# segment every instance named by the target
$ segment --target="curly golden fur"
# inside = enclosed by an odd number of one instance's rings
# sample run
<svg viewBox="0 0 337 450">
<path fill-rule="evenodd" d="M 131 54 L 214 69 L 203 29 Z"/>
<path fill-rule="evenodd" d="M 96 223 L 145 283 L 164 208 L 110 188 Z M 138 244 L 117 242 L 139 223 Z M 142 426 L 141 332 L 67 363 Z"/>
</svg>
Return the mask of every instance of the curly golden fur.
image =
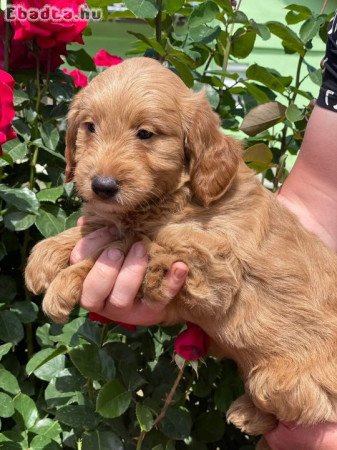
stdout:
<svg viewBox="0 0 337 450">
<path fill-rule="evenodd" d="M 219 119 L 211 109 L 204 94 L 191 92 L 176 75 L 152 59 L 134 58 L 103 72 L 76 96 L 71 107 L 66 141 L 67 179 L 74 178 L 79 193 L 85 201 L 86 227 L 77 227 L 38 243 L 32 251 L 26 271 L 26 284 L 33 293 L 46 292 L 42 308 L 54 321 L 63 322 L 80 298 L 83 281 L 102 248 L 88 260 L 69 266 L 70 252 L 82 236 L 103 226 L 117 225 L 121 239 L 115 244 L 126 252 L 136 240 L 143 239 L 147 246 L 150 260 L 143 286 L 143 295 L 149 305 L 167 304 L 167 324 L 188 320 L 201 326 L 212 339 L 220 355 L 232 358 L 237 362 L 244 380 L 246 393 L 231 405 L 227 419 L 248 434 L 260 434 L 271 430 L 279 419 L 308 425 L 324 421 L 336 421 L 337 375 L 337 257 L 321 241 L 302 227 L 296 217 L 282 206 L 256 179 L 253 172 L 242 162 L 240 145 L 219 131 Z M 176 260 L 188 264 L 189 272 L 185 287 L 174 300 L 165 297 L 165 273 Z M 92 180 L 95 176 L 112 177 L 118 181 L 119 190 L 114 197 L 105 200 L 93 193 Z M 141 129 L 154 133 L 149 139 L 140 139 L 137 133 Z M 95 131 L 88 129 L 88 123 L 94 124 Z M 260 447 L 268 448 L 262 441 Z"/>
</svg>

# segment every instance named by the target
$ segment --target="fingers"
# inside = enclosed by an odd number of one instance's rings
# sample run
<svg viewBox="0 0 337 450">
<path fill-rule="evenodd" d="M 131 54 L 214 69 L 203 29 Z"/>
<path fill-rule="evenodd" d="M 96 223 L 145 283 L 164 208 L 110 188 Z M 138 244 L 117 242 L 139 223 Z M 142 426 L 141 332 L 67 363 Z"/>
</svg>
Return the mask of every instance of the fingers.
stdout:
<svg viewBox="0 0 337 450">
<path fill-rule="evenodd" d="M 96 312 L 100 312 L 104 307 L 106 298 L 108 297 L 113 287 L 123 263 L 124 257 L 123 253 L 120 250 L 112 248 L 107 248 L 101 254 L 88 274 L 84 281 L 80 303 L 83 308 Z"/>
<path fill-rule="evenodd" d="M 109 228 L 105 227 L 97 230 L 87 235 L 80 240 L 76 245 L 71 253 L 70 259 L 70 263 L 73 264 L 78 262 L 92 255 L 99 248 L 104 246 L 108 244 L 116 239 L 116 230 L 113 228 Z"/>
<path fill-rule="evenodd" d="M 102 313 L 108 315 L 112 315 L 112 309 L 119 308 L 126 310 L 129 310 L 133 306 L 134 300 L 142 284 L 147 267 L 148 259 L 144 245 L 139 242 L 134 244 L 125 259 L 124 263 L 116 280 L 112 291 Z"/>
<path fill-rule="evenodd" d="M 280 423 L 277 428 L 265 435 L 266 440 L 273 450 L 336 450 L 337 434 L 337 424 L 333 423 L 323 423 L 312 426 L 304 427 L 299 426 L 297 427 L 293 424 L 288 424 Z"/>
</svg>

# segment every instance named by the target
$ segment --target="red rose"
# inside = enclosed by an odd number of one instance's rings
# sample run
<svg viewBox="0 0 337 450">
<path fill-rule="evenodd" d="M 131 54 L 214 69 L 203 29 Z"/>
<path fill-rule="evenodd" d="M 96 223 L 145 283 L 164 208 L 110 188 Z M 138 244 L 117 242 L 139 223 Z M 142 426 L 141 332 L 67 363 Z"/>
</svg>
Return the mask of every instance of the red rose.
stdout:
<svg viewBox="0 0 337 450">
<path fill-rule="evenodd" d="M 101 48 L 93 58 L 93 60 L 96 66 L 103 67 L 110 67 L 119 64 L 123 62 L 123 59 L 117 56 L 113 55 L 112 55 L 105 50 Z"/>
<path fill-rule="evenodd" d="M 36 56 L 34 55 L 28 42 L 24 41 L 14 41 L 12 38 L 10 45 L 10 49 L 9 66 L 11 70 L 27 70 L 36 68 Z M 56 70 L 63 62 L 61 55 L 67 55 L 66 44 L 60 44 L 51 48 L 45 49 L 38 48 L 38 51 L 40 67 L 45 72 L 49 71 L 52 72 Z M 5 23 L 3 15 L 0 18 L 0 67 L 4 68 L 4 47 L 5 27 Z"/>
<path fill-rule="evenodd" d="M 186 360 L 191 360 L 189 361 L 197 360 L 207 355 L 209 348 L 210 343 L 210 339 L 208 335 L 198 326 L 191 323 L 187 323 L 187 329 L 179 334 L 175 340 L 174 347 L 175 352 L 180 356 Z"/>
<path fill-rule="evenodd" d="M 86 5 L 84 0 L 50 0 L 47 5 L 45 0 L 14 0 L 13 4 L 16 9 L 15 15 L 15 19 L 12 23 L 14 31 L 14 41 L 21 41 L 34 40 L 40 48 L 44 49 L 51 48 L 57 45 L 75 42 L 83 44 L 82 33 L 87 25 L 88 21 L 76 17 L 80 15 L 80 8 Z M 34 7 L 44 16 L 43 20 L 40 18 L 26 17 L 24 11 L 33 11 Z"/>
<path fill-rule="evenodd" d="M 84 73 L 77 69 L 70 71 L 68 69 L 64 68 L 65 69 L 62 69 L 64 73 L 71 76 L 73 79 L 75 87 L 83 87 L 87 86 L 88 82 L 88 78 Z"/>
<path fill-rule="evenodd" d="M 132 331 L 136 330 L 137 327 L 134 325 L 127 324 L 122 322 L 113 321 L 104 316 L 101 315 L 93 312 L 90 312 L 88 318 L 92 321 L 98 322 L 102 324 L 105 324 L 114 323 L 128 330 Z"/>
<path fill-rule="evenodd" d="M 16 134 L 11 127 L 12 121 L 15 115 L 13 103 L 13 98 L 14 80 L 11 75 L 4 71 L 0 70 L 0 132 L 0 155 L 2 154 L 2 150 L 1 145 L 7 141 L 15 138 Z"/>
</svg>

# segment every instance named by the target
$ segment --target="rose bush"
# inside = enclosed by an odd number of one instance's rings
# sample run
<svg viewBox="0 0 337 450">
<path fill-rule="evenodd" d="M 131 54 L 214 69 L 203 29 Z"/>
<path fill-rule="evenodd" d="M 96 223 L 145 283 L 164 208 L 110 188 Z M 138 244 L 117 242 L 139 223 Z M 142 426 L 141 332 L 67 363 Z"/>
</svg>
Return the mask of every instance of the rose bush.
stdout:
<svg viewBox="0 0 337 450">
<path fill-rule="evenodd" d="M 13 91 L 15 82 L 12 76 L 6 72 L 2 70 L 0 70 L 0 133 L 0 152 L 2 155 L 2 144 L 16 137 L 16 133 L 12 128 L 12 121 L 15 115 L 14 107 L 13 102 Z"/>
<path fill-rule="evenodd" d="M 81 71 L 77 69 L 70 71 L 64 67 L 63 72 L 66 74 L 72 77 L 73 78 L 74 86 L 77 87 L 85 87 L 88 83 L 88 77 Z"/>
<path fill-rule="evenodd" d="M 114 65 L 116 65 L 122 62 L 124 60 L 116 55 L 112 55 L 105 50 L 101 49 L 94 55 L 93 60 L 96 66 L 99 67 L 110 67 Z"/>
<path fill-rule="evenodd" d="M 51 48 L 58 45 L 73 42 L 83 44 L 82 34 L 89 22 L 84 19 L 80 19 L 80 8 L 86 5 L 84 0 L 50 0 L 47 4 L 42 0 L 13 0 L 13 6 L 18 10 L 15 14 L 16 19 L 12 23 L 14 33 L 13 37 L 14 41 L 23 41 L 34 40 L 39 47 L 43 49 Z M 46 18 L 42 20 L 37 20 L 37 17 L 33 17 L 32 20 L 28 20 L 23 13 L 23 17 L 20 19 L 20 9 L 26 11 L 33 8 L 40 10 L 45 9 Z M 56 20 L 53 17 L 61 17 Z"/>
<path fill-rule="evenodd" d="M 142 450 L 213 450 L 217 448 L 232 450 L 252 450 L 257 439 L 245 436 L 225 421 L 228 405 L 244 391 L 235 366 L 231 361 L 217 361 L 211 357 L 195 371 L 197 363 L 183 363 L 178 370 L 172 361 L 174 352 L 189 360 L 205 355 L 208 347 L 207 339 L 193 324 L 179 335 L 182 326 L 163 328 L 159 327 L 128 329 L 96 315 L 77 309 L 65 326 L 50 324 L 41 311 L 39 298 L 31 296 L 24 287 L 22 274 L 30 248 L 39 240 L 56 234 L 77 223 L 81 204 L 72 183 L 64 183 L 64 160 L 65 117 L 71 101 L 86 76 L 93 77 L 102 70 L 123 60 L 102 50 L 93 59 L 83 50 L 68 50 L 65 43 L 81 41 L 82 25 L 65 27 L 52 23 L 30 25 L 24 20 L 6 27 L 0 22 L 0 64 L 9 66 L 7 72 L 0 72 L 0 133 L 3 155 L 0 159 L 0 261 L 0 416 L 1 420 L 0 447 L 7 449 Z M 302 89 L 303 79 L 310 78 L 315 84 L 320 84 L 320 71 L 310 66 L 306 59 L 314 44 L 314 36 L 319 34 L 323 40 L 331 13 L 316 14 L 306 6 L 293 4 L 288 7 L 285 21 L 261 23 L 246 16 L 238 7 L 242 2 L 223 0 L 188 2 L 180 0 L 162 2 L 126 0 L 127 10 L 120 13 L 122 19 L 139 17 L 153 29 L 152 37 L 133 32 L 131 23 L 125 24 L 135 39 L 129 53 L 156 57 L 177 73 L 190 88 L 206 88 L 211 103 L 220 116 L 223 127 L 233 133 L 246 132 L 245 162 L 262 174 L 262 179 L 276 190 L 287 173 L 284 162 L 288 154 L 297 155 L 310 111 L 311 93 Z M 245 74 L 228 71 L 228 61 L 239 62 L 247 57 L 254 47 L 256 39 L 268 39 L 272 34 L 280 40 L 280 50 L 295 55 L 298 61 L 296 78 L 256 64 L 249 65 Z M 70 68 L 85 73 L 80 82 L 69 83 L 69 75 L 59 69 L 62 54 Z M 177 387 L 169 398 L 166 412 L 162 415 L 163 401 L 178 379 Z M 53 5 L 69 6 L 74 9 L 83 3 L 53 1 Z M 184 26 L 176 25 L 181 15 L 187 17 Z M 6 28 L 12 32 L 5 40 Z M 91 6 L 97 6 L 96 0 L 91 0 Z M 107 18 L 111 12 L 104 6 Z"/>
</svg>

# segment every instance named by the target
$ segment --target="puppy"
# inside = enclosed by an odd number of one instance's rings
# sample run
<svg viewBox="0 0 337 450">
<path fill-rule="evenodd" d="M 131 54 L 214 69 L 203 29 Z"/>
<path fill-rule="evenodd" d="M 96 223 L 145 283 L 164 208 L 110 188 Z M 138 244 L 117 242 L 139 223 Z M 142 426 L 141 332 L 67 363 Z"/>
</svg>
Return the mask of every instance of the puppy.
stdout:
<svg viewBox="0 0 337 450">
<path fill-rule="evenodd" d="M 194 93 L 172 72 L 149 58 L 133 58 L 101 73 L 75 97 L 70 110 L 66 140 L 67 180 L 74 179 L 79 193 L 86 203 L 84 208 L 85 226 L 73 228 L 36 244 L 30 256 L 26 271 L 26 286 L 34 293 L 46 292 L 43 303 L 44 310 L 54 321 L 64 322 L 80 298 L 83 281 L 102 249 L 85 261 L 69 266 L 69 256 L 77 241 L 87 233 L 104 226 L 117 226 L 120 241 L 113 243 L 126 253 L 134 241 L 143 240 L 147 247 L 149 263 L 141 294 L 151 308 L 165 303 L 168 324 L 189 320 L 201 326 L 212 339 L 222 355 L 237 361 L 247 392 L 232 404 L 228 412 L 228 419 L 246 433 L 254 435 L 262 434 L 274 428 L 278 419 L 308 425 L 324 421 L 336 421 L 337 375 L 337 258 L 321 241 L 302 227 L 296 217 L 277 202 L 273 195 L 261 186 L 254 174 L 242 161 L 240 144 L 219 131 L 219 118 L 211 109 L 203 93 Z M 183 261 L 189 266 L 189 273 L 184 287 L 174 300 L 165 297 L 165 275 L 174 261 Z M 262 441 L 259 448 L 268 448 Z"/>
</svg>

